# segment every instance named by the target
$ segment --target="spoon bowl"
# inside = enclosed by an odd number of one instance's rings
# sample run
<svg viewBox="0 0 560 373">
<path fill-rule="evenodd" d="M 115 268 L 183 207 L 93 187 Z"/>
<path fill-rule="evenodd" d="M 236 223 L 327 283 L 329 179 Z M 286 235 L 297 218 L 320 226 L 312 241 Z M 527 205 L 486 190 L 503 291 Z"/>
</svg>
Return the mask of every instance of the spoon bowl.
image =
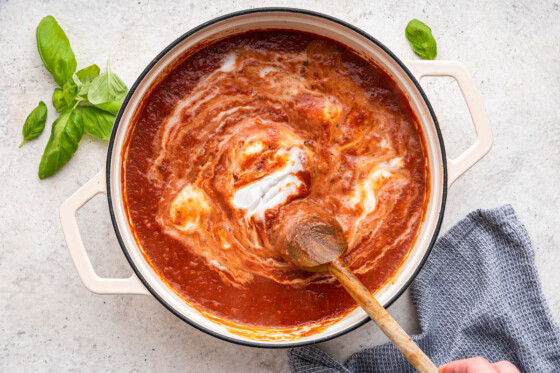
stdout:
<svg viewBox="0 0 560 373">
<path fill-rule="evenodd" d="M 329 264 L 344 255 L 347 248 L 347 244 L 344 232 L 338 221 L 323 208 L 315 203 L 299 200 L 286 205 L 281 211 L 278 219 L 281 223 L 276 225 L 273 230 L 276 237 L 276 246 L 280 248 L 282 254 L 286 260 L 301 269 L 313 272 L 327 271 Z"/>
</svg>

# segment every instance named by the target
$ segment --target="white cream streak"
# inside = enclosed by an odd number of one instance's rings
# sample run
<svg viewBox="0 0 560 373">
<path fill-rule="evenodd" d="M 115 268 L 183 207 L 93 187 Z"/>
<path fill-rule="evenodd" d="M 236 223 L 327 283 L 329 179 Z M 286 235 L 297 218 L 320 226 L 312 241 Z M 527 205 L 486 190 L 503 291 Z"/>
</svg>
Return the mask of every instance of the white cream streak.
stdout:
<svg viewBox="0 0 560 373">
<path fill-rule="evenodd" d="M 297 192 L 297 188 L 303 183 L 295 174 L 299 171 L 303 171 L 301 158 L 303 154 L 299 148 L 293 148 L 288 151 L 281 149 L 277 152 L 278 157 L 287 153 L 289 157 L 285 167 L 263 178 L 236 191 L 232 203 L 238 209 L 246 210 L 247 217 L 256 216 L 259 220 L 264 220 L 264 215 L 266 210 L 276 207 L 286 202 L 289 197 Z"/>
</svg>

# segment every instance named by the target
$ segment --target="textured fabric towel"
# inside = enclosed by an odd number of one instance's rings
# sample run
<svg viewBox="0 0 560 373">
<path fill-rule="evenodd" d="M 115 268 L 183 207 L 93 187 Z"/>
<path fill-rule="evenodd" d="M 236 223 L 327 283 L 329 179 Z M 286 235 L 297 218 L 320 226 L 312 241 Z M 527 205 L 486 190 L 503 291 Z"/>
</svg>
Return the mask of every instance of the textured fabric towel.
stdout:
<svg viewBox="0 0 560 373">
<path fill-rule="evenodd" d="M 474 211 L 439 239 L 424 267 L 410 287 L 412 300 L 417 309 L 421 333 L 411 337 L 438 366 L 451 361 L 481 355 L 491 362 L 507 360 L 513 363 L 523 372 L 560 372 L 560 331 L 551 314 L 543 296 L 534 261 L 534 251 L 526 230 L 509 204 L 496 209 Z M 323 373 L 348 372 L 414 372 L 413 368 L 393 345 L 388 344 L 367 349 L 352 355 L 344 365 L 313 346 L 289 350 L 290 365 L 293 372 Z"/>
</svg>

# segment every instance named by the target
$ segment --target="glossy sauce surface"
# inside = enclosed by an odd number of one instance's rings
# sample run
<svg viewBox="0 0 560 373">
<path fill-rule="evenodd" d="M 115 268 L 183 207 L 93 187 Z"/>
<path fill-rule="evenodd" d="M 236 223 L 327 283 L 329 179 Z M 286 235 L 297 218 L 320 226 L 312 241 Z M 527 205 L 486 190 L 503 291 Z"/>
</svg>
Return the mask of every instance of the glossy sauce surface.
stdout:
<svg viewBox="0 0 560 373">
<path fill-rule="evenodd" d="M 235 36 L 207 47 L 188 58 L 168 75 L 146 99 L 129 138 L 123 165 L 124 191 L 129 220 L 145 256 L 161 277 L 179 294 L 202 311 L 239 324 L 279 328 L 305 325 L 341 315 L 355 307 L 355 303 L 329 273 L 306 273 L 285 262 L 279 248 L 271 244 L 271 232 L 280 208 L 294 200 L 307 199 L 321 206 L 338 218 L 349 244 L 345 262 L 373 292 L 391 278 L 413 245 L 424 218 L 424 209 L 429 197 L 429 167 L 424 152 L 424 140 L 415 118 L 399 90 L 386 73 L 343 47 L 314 35 L 285 31 L 262 31 Z"/>
</svg>

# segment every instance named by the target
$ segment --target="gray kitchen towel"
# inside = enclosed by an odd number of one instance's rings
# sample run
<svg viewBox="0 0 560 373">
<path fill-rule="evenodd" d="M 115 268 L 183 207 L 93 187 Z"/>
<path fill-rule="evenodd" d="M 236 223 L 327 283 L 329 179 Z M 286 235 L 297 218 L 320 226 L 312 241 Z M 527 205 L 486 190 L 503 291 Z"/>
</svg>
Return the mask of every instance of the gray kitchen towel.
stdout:
<svg viewBox="0 0 560 373">
<path fill-rule="evenodd" d="M 411 337 L 438 366 L 451 361 L 480 355 L 492 362 L 508 359 L 523 372 L 560 372 L 560 331 L 552 316 L 543 296 L 534 261 L 534 251 L 525 227 L 517 218 L 510 204 L 496 209 L 473 211 L 438 240 L 426 264 L 410 287 L 412 300 L 417 309 L 421 333 Z M 414 372 L 413 368 L 391 343 L 357 352 L 343 365 L 324 352 L 311 346 L 289 350 L 290 366 L 293 372 L 301 373 L 374 372 Z"/>
</svg>

